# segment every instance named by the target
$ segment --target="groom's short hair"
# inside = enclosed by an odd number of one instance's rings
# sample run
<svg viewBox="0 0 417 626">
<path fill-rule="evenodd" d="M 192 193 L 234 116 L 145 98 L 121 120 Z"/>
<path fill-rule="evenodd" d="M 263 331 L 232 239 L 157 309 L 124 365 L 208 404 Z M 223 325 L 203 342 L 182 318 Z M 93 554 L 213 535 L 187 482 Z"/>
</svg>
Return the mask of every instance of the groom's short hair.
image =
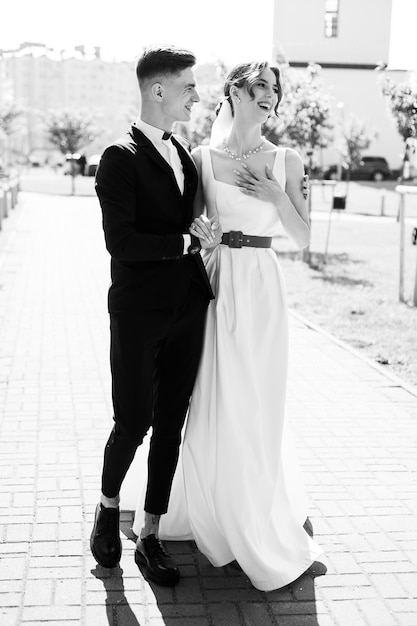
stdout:
<svg viewBox="0 0 417 626">
<path fill-rule="evenodd" d="M 160 76 L 177 74 L 185 69 L 192 67 L 196 64 L 196 58 L 192 52 L 172 46 L 152 46 L 144 49 L 142 54 L 137 61 L 136 68 L 136 73 L 139 85 L 150 79 Z"/>
</svg>

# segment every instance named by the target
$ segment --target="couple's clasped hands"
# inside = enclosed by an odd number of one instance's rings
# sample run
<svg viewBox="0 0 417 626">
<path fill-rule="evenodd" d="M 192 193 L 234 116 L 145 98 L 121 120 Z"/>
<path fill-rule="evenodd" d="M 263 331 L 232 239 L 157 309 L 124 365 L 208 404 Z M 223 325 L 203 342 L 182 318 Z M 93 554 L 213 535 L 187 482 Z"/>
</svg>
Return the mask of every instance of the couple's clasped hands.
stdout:
<svg viewBox="0 0 417 626">
<path fill-rule="evenodd" d="M 193 235 L 199 238 L 202 249 L 210 249 L 215 247 L 221 243 L 223 232 L 220 224 L 219 224 L 217 216 L 209 218 L 203 214 L 194 219 L 194 220 L 190 227 L 189 232 Z"/>
</svg>

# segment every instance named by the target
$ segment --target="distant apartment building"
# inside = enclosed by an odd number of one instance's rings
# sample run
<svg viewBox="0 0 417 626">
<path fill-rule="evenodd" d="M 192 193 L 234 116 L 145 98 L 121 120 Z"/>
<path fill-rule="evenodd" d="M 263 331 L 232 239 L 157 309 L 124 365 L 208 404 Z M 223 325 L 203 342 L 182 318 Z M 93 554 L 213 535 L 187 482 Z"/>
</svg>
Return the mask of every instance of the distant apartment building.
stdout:
<svg viewBox="0 0 417 626">
<path fill-rule="evenodd" d="M 390 55 L 390 38 L 393 0 L 275 0 L 273 34 L 275 55 L 282 54 L 293 68 L 305 68 L 309 62 L 316 62 L 323 67 L 323 80 L 333 98 L 335 115 L 340 125 L 352 114 L 364 121 L 368 131 L 377 131 L 377 137 L 365 154 L 384 156 L 393 168 L 400 167 L 403 150 L 403 143 L 395 128 L 393 120 L 381 95 L 378 84 L 378 73 L 374 70 L 381 62 L 389 67 Z M 324 164 L 339 161 L 340 155 L 333 145 L 322 153 Z M 390 71 L 390 76 L 396 80 L 406 80 L 406 71 Z"/>
<path fill-rule="evenodd" d="M 136 118 L 140 109 L 140 95 L 135 72 L 135 60 L 128 62 L 106 61 L 100 58 L 100 48 L 88 49 L 81 45 L 71 50 L 58 51 L 40 43 L 24 42 L 15 50 L 0 50 L 0 105 L 12 99 L 24 109 L 19 129 L 10 139 L 9 149 L 23 161 L 29 159 L 42 165 L 47 159 L 50 164 L 58 157 L 57 151 L 48 142 L 42 117 L 52 109 L 84 110 L 92 114 L 101 131 L 100 135 L 86 150 L 88 155 L 99 153 L 110 143 L 121 135 Z M 200 64 L 196 69 L 197 81 L 200 86 L 217 84 L 219 80 L 217 64 Z M 0 153 L 2 146 L 2 139 L 0 135 Z"/>
<path fill-rule="evenodd" d="M 53 151 L 47 140 L 42 118 L 50 109 L 84 110 L 93 115 L 98 126 L 102 131 L 98 139 L 87 149 L 89 153 L 100 152 L 109 143 L 120 135 L 135 118 L 139 109 L 140 97 L 134 69 L 134 62 L 109 62 L 100 58 L 100 48 L 88 50 L 81 45 L 70 51 L 56 51 L 43 44 L 25 42 L 16 50 L 0 50 L 0 103 L 10 98 L 11 93 L 15 102 L 23 107 L 24 113 L 18 132 L 14 133 L 11 139 L 13 151 L 28 157 L 34 155 L 41 160 L 51 155 Z"/>
</svg>

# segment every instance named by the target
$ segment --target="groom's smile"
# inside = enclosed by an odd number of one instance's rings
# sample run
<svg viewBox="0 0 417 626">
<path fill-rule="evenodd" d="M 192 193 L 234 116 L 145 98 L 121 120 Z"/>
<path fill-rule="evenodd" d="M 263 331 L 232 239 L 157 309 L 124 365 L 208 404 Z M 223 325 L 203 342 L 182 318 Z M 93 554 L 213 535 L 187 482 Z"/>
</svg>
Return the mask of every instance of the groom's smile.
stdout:
<svg viewBox="0 0 417 626">
<path fill-rule="evenodd" d="M 164 83 L 163 101 L 164 105 L 164 112 L 171 123 L 179 121 L 189 121 L 193 105 L 200 100 L 197 90 L 194 72 L 191 68 L 188 68 L 168 78 Z"/>
</svg>

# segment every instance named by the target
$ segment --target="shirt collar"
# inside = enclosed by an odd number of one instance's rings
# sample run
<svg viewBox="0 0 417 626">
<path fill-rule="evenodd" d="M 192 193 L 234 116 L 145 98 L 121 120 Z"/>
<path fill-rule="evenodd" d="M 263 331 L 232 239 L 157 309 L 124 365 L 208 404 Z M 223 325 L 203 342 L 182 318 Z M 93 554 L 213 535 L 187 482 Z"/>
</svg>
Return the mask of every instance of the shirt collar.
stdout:
<svg viewBox="0 0 417 626">
<path fill-rule="evenodd" d="M 146 137 L 154 143 L 162 143 L 162 137 L 165 131 L 165 130 L 158 128 L 147 123 L 138 117 L 135 122 L 135 126 L 144 133 Z"/>
</svg>

